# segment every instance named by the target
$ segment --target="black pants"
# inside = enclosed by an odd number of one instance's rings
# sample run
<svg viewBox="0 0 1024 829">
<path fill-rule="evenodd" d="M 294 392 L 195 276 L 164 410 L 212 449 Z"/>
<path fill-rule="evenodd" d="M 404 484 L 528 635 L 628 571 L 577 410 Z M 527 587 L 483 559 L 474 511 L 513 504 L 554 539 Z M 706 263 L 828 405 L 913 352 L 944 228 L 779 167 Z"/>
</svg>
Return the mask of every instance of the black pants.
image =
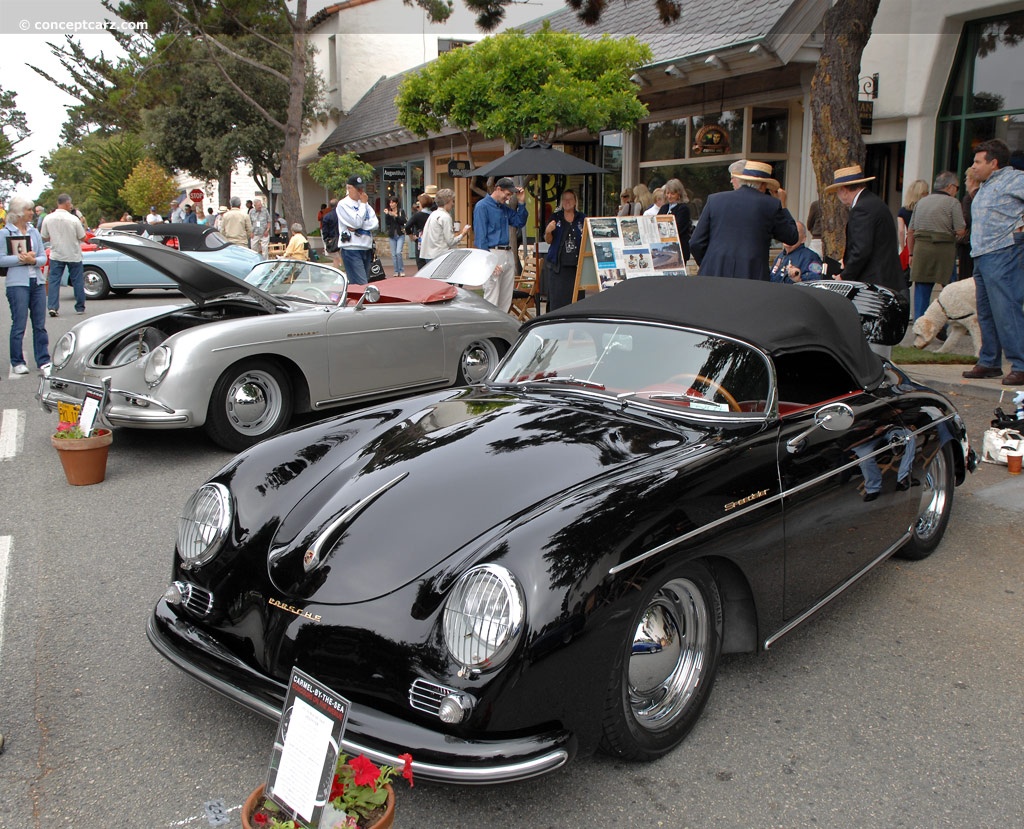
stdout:
<svg viewBox="0 0 1024 829">
<path fill-rule="evenodd" d="M 547 307 L 548 311 L 568 305 L 573 301 L 573 294 L 575 289 L 576 271 L 576 266 L 562 266 L 557 273 L 552 270 L 549 262 L 544 260 L 544 283 L 548 300 Z"/>
</svg>

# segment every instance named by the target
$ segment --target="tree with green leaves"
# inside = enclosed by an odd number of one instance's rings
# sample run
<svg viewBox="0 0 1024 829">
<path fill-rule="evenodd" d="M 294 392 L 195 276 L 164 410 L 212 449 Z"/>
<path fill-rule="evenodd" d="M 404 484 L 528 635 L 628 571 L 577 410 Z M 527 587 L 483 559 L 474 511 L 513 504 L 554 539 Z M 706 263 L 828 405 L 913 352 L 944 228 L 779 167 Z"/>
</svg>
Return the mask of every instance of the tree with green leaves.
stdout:
<svg viewBox="0 0 1024 829">
<path fill-rule="evenodd" d="M 344 193 L 347 180 L 351 175 L 362 175 L 366 180 L 373 178 L 374 170 L 372 165 L 362 161 L 355 153 L 347 153 L 340 155 L 333 152 L 329 152 L 307 168 L 307 172 L 314 181 L 324 187 L 330 192 L 339 195 Z"/>
<path fill-rule="evenodd" d="M 75 205 L 91 223 L 102 217 L 116 220 L 128 206 L 119 192 L 134 168 L 146 155 L 141 141 L 131 134 L 107 136 L 95 132 L 84 137 L 73 144 L 58 147 L 40 162 L 41 169 L 51 178 L 51 186 L 39 194 L 38 203 L 55 206 L 57 195 L 65 192 L 72 195 Z"/>
<path fill-rule="evenodd" d="M 396 98 L 399 122 L 415 134 L 425 136 L 448 127 L 458 129 L 466 141 L 472 166 L 471 132 L 477 132 L 489 139 L 500 137 L 515 147 L 535 135 L 549 142 L 576 130 L 632 129 L 648 109 L 637 99 L 637 87 L 629 81 L 630 75 L 651 58 L 650 48 L 633 37 L 592 39 L 546 28 L 528 35 L 514 29 L 447 53 L 404 81 Z"/>
<path fill-rule="evenodd" d="M 18 152 L 17 145 L 30 135 L 25 114 L 16 107 L 16 93 L 0 89 L 0 195 L 4 200 L 17 183 L 31 183 L 33 177 L 21 167 L 19 162 L 28 152 Z"/>
<path fill-rule="evenodd" d="M 157 206 L 159 211 L 180 193 L 180 189 L 170 174 L 162 166 L 147 158 L 139 162 L 125 181 L 119 193 L 134 214 L 143 215 L 149 212 L 150 206 Z"/>
</svg>

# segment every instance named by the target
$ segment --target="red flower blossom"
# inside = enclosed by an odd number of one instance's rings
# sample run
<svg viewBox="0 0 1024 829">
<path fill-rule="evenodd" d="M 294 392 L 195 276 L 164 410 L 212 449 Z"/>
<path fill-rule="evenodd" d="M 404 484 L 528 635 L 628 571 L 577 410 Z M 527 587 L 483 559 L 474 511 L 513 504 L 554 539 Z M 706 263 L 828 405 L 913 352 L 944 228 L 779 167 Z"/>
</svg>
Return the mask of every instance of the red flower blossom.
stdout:
<svg viewBox="0 0 1024 829">
<path fill-rule="evenodd" d="M 399 755 L 399 759 L 403 761 L 404 765 L 402 771 L 402 777 L 408 780 L 410 788 L 414 787 L 412 764 L 412 758 L 411 754 L 406 753 Z"/>
<path fill-rule="evenodd" d="M 333 780 L 329 799 L 332 800 L 343 795 L 346 787 L 336 774 Z"/>
<path fill-rule="evenodd" d="M 263 826 L 267 825 L 268 821 L 268 816 L 264 813 L 258 812 L 252 816 L 252 823 L 258 826 Z"/>
<path fill-rule="evenodd" d="M 369 785 L 372 791 L 376 792 L 377 788 L 377 780 L 380 775 L 380 769 L 376 766 L 367 758 L 363 754 L 350 760 L 348 765 L 354 770 L 354 779 L 355 785 L 360 786 Z"/>
</svg>

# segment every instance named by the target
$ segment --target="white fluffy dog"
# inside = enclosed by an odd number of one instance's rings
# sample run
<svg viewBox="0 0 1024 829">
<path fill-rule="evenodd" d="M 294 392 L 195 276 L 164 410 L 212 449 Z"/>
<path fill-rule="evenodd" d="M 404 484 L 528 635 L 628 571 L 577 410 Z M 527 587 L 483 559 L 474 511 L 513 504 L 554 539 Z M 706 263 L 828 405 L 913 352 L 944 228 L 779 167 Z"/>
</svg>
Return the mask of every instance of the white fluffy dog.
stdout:
<svg viewBox="0 0 1024 829">
<path fill-rule="evenodd" d="M 951 283 L 943 288 L 936 300 L 932 302 L 924 314 L 912 325 L 915 336 L 914 347 L 924 349 L 948 323 L 947 339 L 937 351 L 941 353 L 968 353 L 979 354 L 981 345 L 981 332 L 977 317 L 974 277 Z"/>
</svg>

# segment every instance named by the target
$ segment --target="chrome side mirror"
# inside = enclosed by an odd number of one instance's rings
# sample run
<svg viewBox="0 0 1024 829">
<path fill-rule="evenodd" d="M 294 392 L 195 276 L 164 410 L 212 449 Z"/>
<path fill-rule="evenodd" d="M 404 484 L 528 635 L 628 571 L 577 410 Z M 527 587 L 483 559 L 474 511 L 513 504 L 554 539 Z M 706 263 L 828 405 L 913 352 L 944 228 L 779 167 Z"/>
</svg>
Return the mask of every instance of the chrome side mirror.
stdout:
<svg viewBox="0 0 1024 829">
<path fill-rule="evenodd" d="M 851 407 L 845 403 L 837 402 L 822 407 L 815 412 L 813 425 L 789 440 L 786 445 L 788 453 L 795 454 L 801 450 L 807 437 L 819 428 L 828 431 L 840 432 L 848 430 L 853 424 L 855 419 L 854 413 Z"/>
<path fill-rule="evenodd" d="M 367 285 L 362 295 L 354 308 L 355 311 L 362 310 L 365 304 L 374 304 L 378 302 L 380 298 L 380 290 L 375 286 L 371 285 Z"/>
</svg>

